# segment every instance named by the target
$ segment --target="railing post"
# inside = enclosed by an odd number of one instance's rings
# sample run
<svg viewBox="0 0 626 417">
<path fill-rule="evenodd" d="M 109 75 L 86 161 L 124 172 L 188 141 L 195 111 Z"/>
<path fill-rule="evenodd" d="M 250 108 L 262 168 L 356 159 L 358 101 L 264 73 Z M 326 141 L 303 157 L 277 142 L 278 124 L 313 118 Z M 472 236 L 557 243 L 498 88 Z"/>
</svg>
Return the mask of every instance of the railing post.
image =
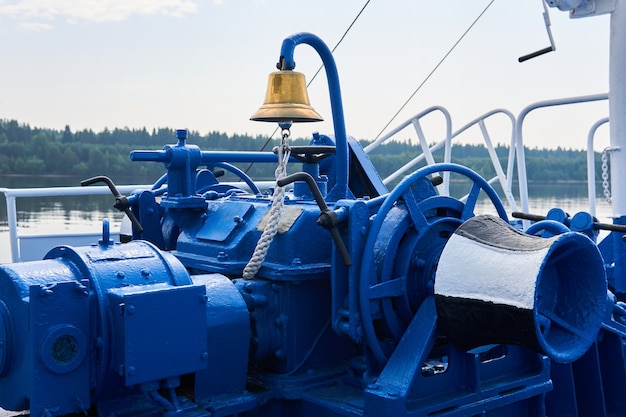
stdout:
<svg viewBox="0 0 626 417">
<path fill-rule="evenodd" d="M 591 128 L 588 135 L 587 144 L 587 180 L 588 192 L 589 214 L 596 217 L 596 203 L 595 170 L 595 157 L 594 146 L 595 133 L 600 126 L 609 122 L 609 118 L 607 117 L 596 122 Z"/>
<path fill-rule="evenodd" d="M 11 256 L 12 262 L 16 262 L 20 261 L 18 240 L 17 231 L 17 220 L 16 201 L 15 196 L 9 194 L 5 192 L 6 203 L 7 207 L 7 214 L 9 233 L 10 244 L 11 252 Z"/>
<path fill-rule="evenodd" d="M 626 56 L 624 56 L 624 48 L 626 44 L 626 4 L 621 0 L 611 14 L 610 29 L 609 88 L 609 117 L 611 121 L 610 126 L 610 145 L 616 151 L 611 154 L 610 163 L 611 179 L 621 182 L 626 174 L 626 119 L 624 115 L 626 108 Z M 619 218 L 626 219 L 626 193 L 624 188 L 616 185 L 612 189 L 612 210 L 613 218 Z"/>
</svg>

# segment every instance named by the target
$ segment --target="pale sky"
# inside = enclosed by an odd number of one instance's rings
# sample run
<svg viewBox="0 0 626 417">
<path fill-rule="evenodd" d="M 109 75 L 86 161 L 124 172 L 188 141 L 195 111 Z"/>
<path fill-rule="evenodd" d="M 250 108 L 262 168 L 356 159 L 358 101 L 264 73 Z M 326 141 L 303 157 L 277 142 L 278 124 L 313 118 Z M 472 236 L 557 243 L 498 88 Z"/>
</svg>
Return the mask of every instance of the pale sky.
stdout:
<svg viewBox="0 0 626 417">
<path fill-rule="evenodd" d="M 61 129 L 67 124 L 73 130 L 115 128 L 188 128 L 204 134 L 210 131 L 270 135 L 275 125 L 249 121 L 250 115 L 262 104 L 268 74 L 274 70 L 283 38 L 295 32 L 313 32 L 333 48 L 367 0 L 318 0 L 314 1 L 276 0 L 0 0 L 0 118 L 11 119 L 37 127 Z M 516 58 L 549 45 L 539 0 L 497 0 L 393 122 L 390 128 L 434 104 L 450 110 L 454 129 L 492 108 L 506 108 L 516 115 L 529 103 L 548 99 L 602 93 L 608 91 L 608 50 L 609 16 L 571 20 L 567 13 L 549 9 L 557 51 L 521 64 Z M 335 53 L 341 85 L 347 132 L 358 139 L 373 139 L 490 1 L 372 0 Z M 527 146 L 584 148 L 590 124 L 607 115 L 606 102 L 567 110 L 546 110 L 529 117 L 524 141 Z M 292 132 L 295 137 L 307 137 L 314 131 L 332 133 L 332 119 L 325 76 L 321 73 L 308 90 L 313 107 L 325 118 L 325 122 L 293 126 Z M 308 45 L 300 45 L 295 49 L 296 70 L 311 78 L 322 62 Z M 443 119 L 437 115 L 426 122 L 425 129 L 430 142 L 443 138 Z M 493 142 L 509 143 L 509 127 L 497 121 Z M 608 145 L 608 129 L 601 130 L 598 150 Z"/>
</svg>

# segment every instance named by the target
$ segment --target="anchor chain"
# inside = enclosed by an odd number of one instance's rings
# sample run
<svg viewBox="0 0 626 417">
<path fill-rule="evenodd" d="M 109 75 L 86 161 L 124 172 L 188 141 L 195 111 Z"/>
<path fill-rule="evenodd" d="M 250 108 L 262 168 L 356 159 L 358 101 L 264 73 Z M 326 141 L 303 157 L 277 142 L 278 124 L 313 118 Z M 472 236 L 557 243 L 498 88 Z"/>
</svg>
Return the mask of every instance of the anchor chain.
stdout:
<svg viewBox="0 0 626 417">
<path fill-rule="evenodd" d="M 617 150 L 619 148 L 612 147 L 608 147 L 603 150 L 601 157 L 602 164 L 601 165 L 602 172 L 601 176 L 602 180 L 603 193 L 608 204 L 610 205 L 612 202 L 609 178 L 609 153 Z"/>
</svg>

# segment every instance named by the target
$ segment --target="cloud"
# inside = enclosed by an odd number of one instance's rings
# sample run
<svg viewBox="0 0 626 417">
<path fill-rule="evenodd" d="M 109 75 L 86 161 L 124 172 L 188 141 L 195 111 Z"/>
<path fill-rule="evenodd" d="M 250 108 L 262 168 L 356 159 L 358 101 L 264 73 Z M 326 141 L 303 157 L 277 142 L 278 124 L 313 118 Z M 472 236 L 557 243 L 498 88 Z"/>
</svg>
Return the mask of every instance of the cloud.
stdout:
<svg viewBox="0 0 626 417">
<path fill-rule="evenodd" d="M 197 0 L 0 0 L 0 17 L 3 16 L 29 22 L 45 20 L 49 22 L 57 19 L 61 19 L 71 22 L 82 21 L 108 22 L 123 21 L 134 15 L 155 15 L 180 17 L 197 11 Z M 36 30 L 46 29 L 44 24 L 38 23 L 23 23 L 21 27 Z"/>
<path fill-rule="evenodd" d="M 27 31 L 42 31 L 51 29 L 54 27 L 51 25 L 46 23 L 30 22 L 23 22 L 20 24 L 20 28 Z"/>
</svg>

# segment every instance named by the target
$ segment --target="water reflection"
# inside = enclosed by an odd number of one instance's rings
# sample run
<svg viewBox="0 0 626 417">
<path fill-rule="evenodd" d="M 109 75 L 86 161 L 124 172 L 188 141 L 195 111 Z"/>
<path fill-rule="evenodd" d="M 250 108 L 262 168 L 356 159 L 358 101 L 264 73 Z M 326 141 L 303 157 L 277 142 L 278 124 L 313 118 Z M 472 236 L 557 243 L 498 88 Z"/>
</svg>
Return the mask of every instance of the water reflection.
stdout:
<svg viewBox="0 0 626 417">
<path fill-rule="evenodd" d="M 87 196 L 47 197 L 20 198 L 16 199 L 16 209 L 18 233 L 23 235 L 57 233 L 81 233 L 88 232 L 99 233 L 102 229 L 102 220 L 107 217 L 110 221 L 112 230 L 118 230 L 123 217 L 122 213 L 113 208 L 114 200 L 113 195 L 91 195 Z M 7 188 L 23 188 L 69 186 L 79 186 L 82 178 L 60 177 L 0 177 L 0 186 Z M 10 245 L 8 233 L 8 223 L 6 201 L 4 195 L 0 193 L 0 263 L 10 262 Z"/>
</svg>

